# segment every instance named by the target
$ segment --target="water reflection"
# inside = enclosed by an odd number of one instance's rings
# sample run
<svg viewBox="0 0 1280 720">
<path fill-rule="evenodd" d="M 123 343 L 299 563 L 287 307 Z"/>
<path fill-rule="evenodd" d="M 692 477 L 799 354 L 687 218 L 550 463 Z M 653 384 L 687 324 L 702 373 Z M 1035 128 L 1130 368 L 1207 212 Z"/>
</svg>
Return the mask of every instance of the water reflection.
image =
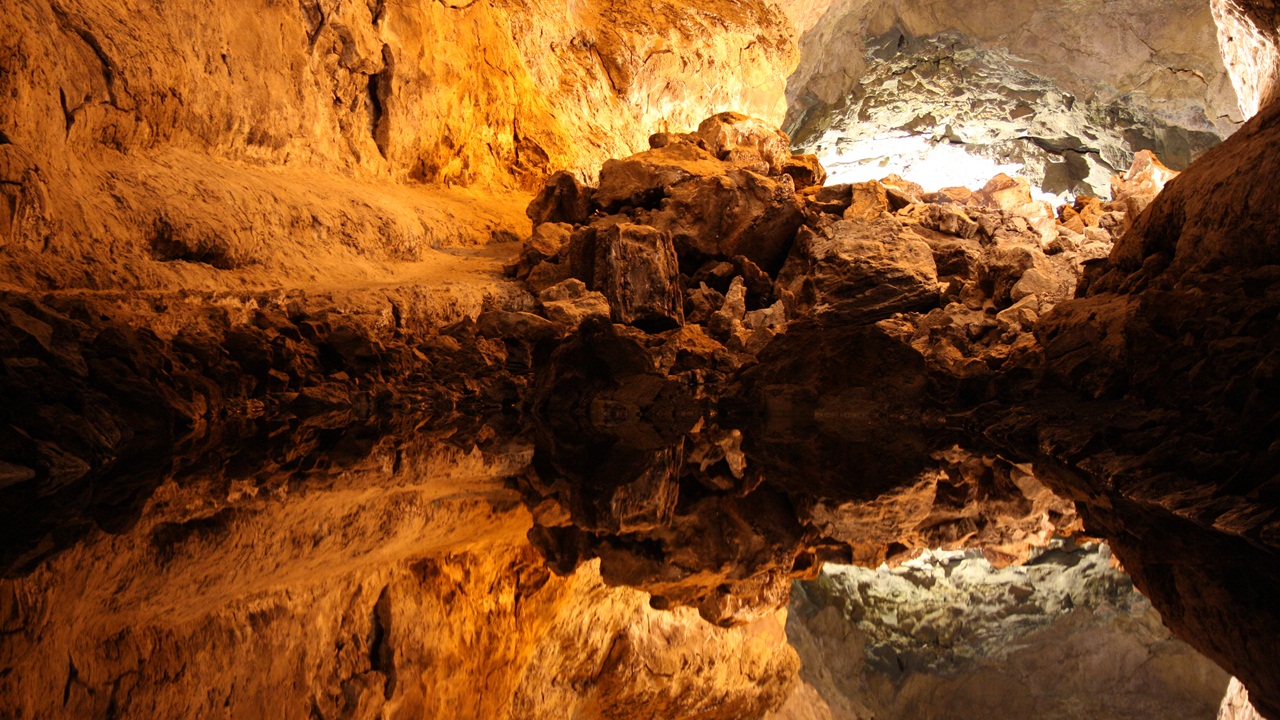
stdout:
<svg viewBox="0 0 1280 720">
<path fill-rule="evenodd" d="M 929 409 L 934 401 L 921 358 L 876 327 L 798 325 L 763 351 L 757 364 L 735 375 L 659 369 L 664 350 L 605 322 L 591 323 L 559 349 L 538 376 L 531 413 L 535 429 L 534 470 L 523 487 L 536 522 L 529 538 L 561 574 L 597 557 L 605 581 L 651 592 L 654 606 L 689 605 L 714 624 L 729 625 L 752 621 L 786 603 L 792 579 L 811 578 L 826 561 L 876 563 L 926 547 L 983 547 L 1000 563 L 1020 559 L 1055 533 L 1075 530 L 1074 509 L 1037 481 L 1028 470 L 991 455 L 963 449 Z"/>
</svg>

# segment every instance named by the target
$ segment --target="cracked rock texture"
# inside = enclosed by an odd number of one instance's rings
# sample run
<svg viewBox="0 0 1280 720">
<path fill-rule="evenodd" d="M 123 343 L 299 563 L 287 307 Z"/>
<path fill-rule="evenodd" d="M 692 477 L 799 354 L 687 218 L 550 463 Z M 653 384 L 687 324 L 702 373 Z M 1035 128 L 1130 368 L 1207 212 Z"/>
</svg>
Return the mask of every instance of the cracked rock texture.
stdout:
<svg viewBox="0 0 1280 720">
<path fill-rule="evenodd" d="M 830 158 L 844 145 L 846 152 L 869 154 L 867 162 L 875 161 L 876 140 L 890 131 L 956 145 L 999 162 L 1027 163 L 1028 177 L 1052 191 L 1105 195 L 1107 176 L 1128 166 L 1135 151 L 1149 148 L 1178 169 L 1237 128 L 1243 117 L 1217 47 L 1213 18 L 1203 2 L 1186 0 L 1174 5 L 1137 0 L 1105 3 L 1089 0 L 1056 5 L 962 2 L 925 4 L 910 2 L 870 3 L 863 0 L 835 1 L 801 37 L 801 64 L 788 83 L 788 130 L 805 150 Z"/>
<path fill-rule="evenodd" d="M 803 684 L 773 718 L 964 718 L 972 716 L 1034 718 L 1212 718 L 1229 680 L 1222 670 L 1169 633 L 1154 610 L 1123 573 L 1109 566 L 1105 548 L 1054 545 L 1019 567 L 995 569 L 976 553 L 927 553 L 890 570 L 829 565 L 816 581 L 801 583 L 793 598 L 788 631 L 801 656 Z"/>
<path fill-rule="evenodd" d="M 214 14 L 200 3 L 149 3 L 132 8 L 99 0 L 4 0 L 0 52 L 0 245 L 5 251 L 0 284 L 22 287 L 139 287 L 274 283 L 281 276 L 307 279 L 346 264 L 364 282 L 379 274 L 378 263 L 422 260 L 433 248 L 523 236 L 528 230 L 501 210 L 512 205 L 473 193 L 436 191 L 419 183 L 499 190 L 535 186 L 553 171 L 596 166 L 606 157 L 635 151 L 662 121 L 680 125 L 733 106 L 779 122 L 784 111 L 783 86 L 796 58 L 792 27 L 767 1 L 701 3 L 696 12 L 673 0 L 639 7 L 623 2 L 359 2 L 344 0 L 294 3 L 244 2 Z M 458 228 L 458 215 L 476 216 Z M 215 271 L 239 270 L 233 280 Z"/>
<path fill-rule="evenodd" d="M 1216 128 L 1163 118 L 1149 108 L 1121 100 L 1074 96 L 1046 75 L 1043 66 L 1027 67 L 1002 50 L 976 48 L 973 40 L 954 33 L 915 39 L 895 31 L 869 42 L 871 55 L 858 86 L 832 108 L 797 118 L 793 131 L 801 147 L 822 157 L 834 176 L 864 167 L 872 174 L 885 163 L 884 152 L 914 135 L 927 139 L 916 153 L 942 143 L 947 151 L 962 150 L 1002 165 L 1011 165 L 1045 193 L 1107 196 L 1110 177 L 1130 165 L 1137 150 L 1151 150 L 1173 167 L 1180 168 L 1222 140 Z M 925 183 L 929 178 L 904 169 L 896 171 Z M 905 150 L 891 162 L 903 163 L 911 151 Z"/>
</svg>

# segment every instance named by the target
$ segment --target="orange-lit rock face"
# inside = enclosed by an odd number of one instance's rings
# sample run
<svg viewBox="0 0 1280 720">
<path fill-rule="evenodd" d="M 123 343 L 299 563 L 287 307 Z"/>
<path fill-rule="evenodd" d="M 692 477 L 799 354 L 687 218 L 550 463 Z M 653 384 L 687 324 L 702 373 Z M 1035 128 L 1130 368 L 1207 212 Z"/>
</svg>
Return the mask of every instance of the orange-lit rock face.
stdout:
<svg viewBox="0 0 1280 720">
<path fill-rule="evenodd" d="M 1275 351 L 1275 115 L 1261 112 L 1236 139 L 1152 197 L 1169 175 L 1154 161 L 1134 168 L 1114 202 L 1083 199 L 1056 218 L 1015 179 L 930 193 L 904 179 L 816 188 L 824 172 L 774 128 L 786 109 L 782 88 L 798 57 L 786 13 L 767 0 L 684 2 L 450 0 L 401 3 L 254 3 L 217 12 L 187 0 L 126 7 L 91 1 L 0 0 L 0 405 L 0 560 L 0 715 L 356 717 L 754 717 L 781 703 L 798 670 L 779 616 L 795 578 L 813 577 L 823 561 L 894 562 L 923 547 L 980 548 L 995 565 L 1017 564 L 1056 533 L 1104 533 L 1177 629 L 1240 675 L 1266 711 L 1280 707 L 1275 665 Z M 820 0 L 787 8 L 818 53 L 796 81 L 823 102 L 848 89 L 867 27 L 927 33 L 954 26 L 992 42 L 1013 26 L 1013 48 L 1050 69 L 1072 59 L 1064 84 L 1109 96 L 1135 92 L 1206 127 L 1231 128 L 1218 66 L 1203 57 L 1204 27 L 1161 5 L 1077 2 L 1071 13 L 1018 4 L 868 5 Z M 1242 59 L 1232 69 L 1261 105 L 1271 96 L 1270 8 L 1218 7 Z M 560 169 L 525 215 L 526 191 Z M 526 237 L 510 283 L 499 267 Z"/>
<path fill-rule="evenodd" d="M 6 74 L 6 133 L 46 163 L 62 149 L 101 144 L 124 152 L 168 146 L 261 163 L 318 166 L 431 181 L 501 185 L 546 174 L 548 168 L 577 167 L 638 146 L 659 123 L 687 124 L 720 108 L 738 108 L 777 122 L 784 110 L 780 87 L 794 60 L 790 29 L 762 3 L 719 3 L 695 15 L 673 1 L 642 8 L 619 2 L 365 3 L 248 4 L 212 14 L 194 6 L 166 4 L 130 11 L 107 2 L 55 4 L 14 0 L 7 5 L 6 52 L 13 71 Z"/>
<path fill-rule="evenodd" d="M 492 198 L 460 197 L 463 208 L 434 194 L 403 190 L 405 182 L 441 183 L 488 189 L 531 187 L 556 170 L 596 168 L 605 158 L 635 152 L 655 129 L 691 125 L 712 112 L 736 108 L 779 123 L 785 110 L 783 87 L 795 60 L 793 30 L 763 1 L 702 3 L 697 13 L 674 1 L 639 6 L 621 2 L 364 2 L 242 3 L 212 12 L 202 4 L 162 3 L 135 8 L 92 0 L 67 4 L 33 0 L 6 0 L 0 39 L 0 193 L 0 243 L 7 251 L 0 282 L 23 287 L 221 285 L 218 270 L 236 270 L 252 286 L 326 275 L 336 268 L 380 261 L 420 260 L 433 248 L 521 236 L 528 228 L 464 206 L 493 207 Z"/>
<path fill-rule="evenodd" d="M 1280 27 L 1280 11 L 1272 0 L 1210 0 L 1213 16 L 1218 28 L 1218 40 L 1223 59 L 1236 90 L 1241 111 L 1247 117 L 1251 117 L 1280 96 L 1280 52 L 1278 48 Z"/>
<path fill-rule="evenodd" d="M 756 716 L 781 701 L 798 667 L 783 630 L 784 611 L 737 630 L 715 628 L 688 611 L 666 612 L 651 609 L 639 591 L 605 587 L 591 565 L 568 578 L 553 577 L 523 540 L 530 518 L 501 480 L 528 458 L 518 447 L 485 454 L 412 437 L 378 442 L 370 453 L 329 476 L 320 469 L 289 489 L 278 473 L 232 479 L 227 493 L 218 478 L 188 478 L 160 489 L 141 522 L 120 535 L 98 534 L 27 578 L 0 581 L 0 663 L 9 670 L 0 681 L 0 705 L 6 717 L 218 717 L 257 718 L 334 717 L 561 718 L 579 711 L 589 716 L 734 718 Z"/>
</svg>

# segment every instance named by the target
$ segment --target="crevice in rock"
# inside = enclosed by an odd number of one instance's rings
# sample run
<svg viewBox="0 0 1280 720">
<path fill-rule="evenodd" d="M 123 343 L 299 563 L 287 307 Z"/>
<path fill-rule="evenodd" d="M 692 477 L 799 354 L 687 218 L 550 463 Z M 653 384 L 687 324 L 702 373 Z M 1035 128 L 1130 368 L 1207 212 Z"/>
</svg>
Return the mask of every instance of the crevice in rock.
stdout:
<svg viewBox="0 0 1280 720">
<path fill-rule="evenodd" d="M 317 41 L 327 22 L 327 15 L 319 3 L 308 4 L 306 0 L 300 0 L 299 5 L 308 26 L 306 30 L 307 34 L 308 48 L 314 49 Z"/>
<path fill-rule="evenodd" d="M 384 70 L 368 75 L 367 92 L 369 112 L 368 130 L 383 158 L 387 158 L 387 152 L 390 135 L 390 124 L 387 105 L 394 68 L 394 57 L 389 45 L 384 44 L 381 51 Z"/>
<path fill-rule="evenodd" d="M 63 26 L 69 29 L 84 41 L 99 61 L 103 78 L 108 94 L 110 104 L 119 109 L 124 109 L 119 100 L 117 80 L 120 80 L 121 86 L 125 84 L 118 65 L 106 52 L 96 35 L 86 27 L 72 20 L 67 11 L 56 4 L 51 4 L 51 8 L 58 17 Z M 128 89 L 122 88 L 126 95 Z"/>
<path fill-rule="evenodd" d="M 397 675 L 395 661 L 395 651 L 392 640 L 392 603 L 390 585 L 383 588 L 372 611 L 369 647 L 369 661 L 372 669 L 383 673 L 386 677 L 384 692 L 385 698 L 389 700 L 393 697 L 397 682 Z"/>
</svg>

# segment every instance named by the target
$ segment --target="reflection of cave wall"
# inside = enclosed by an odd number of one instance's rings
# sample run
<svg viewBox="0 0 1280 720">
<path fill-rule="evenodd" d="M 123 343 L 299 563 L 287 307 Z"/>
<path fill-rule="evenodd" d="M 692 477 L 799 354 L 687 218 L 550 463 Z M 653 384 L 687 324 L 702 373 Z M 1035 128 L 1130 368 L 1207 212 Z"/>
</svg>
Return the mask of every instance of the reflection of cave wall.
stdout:
<svg viewBox="0 0 1280 720">
<path fill-rule="evenodd" d="M 957 2 L 924 5 L 903 0 L 875 4 L 862 0 L 836 0 L 822 16 L 794 12 L 802 30 L 801 62 L 788 84 L 788 129 L 805 148 L 815 148 L 824 130 L 838 128 L 855 137 L 892 129 L 963 142 L 989 156 L 1017 161 L 1030 160 L 1029 174 L 1038 180 L 1047 174 L 1050 187 L 1104 194 L 1107 176 L 1128 166 L 1133 150 L 1151 149 L 1177 169 L 1237 128 L 1241 117 L 1215 41 L 1215 25 L 1206 5 L 1185 0 L 1155 8 L 1143 0 L 1108 2 L 1077 0 L 1063 4 Z"/>
<path fill-rule="evenodd" d="M 976 553 L 930 553 L 892 569 L 831 566 L 815 581 L 796 584 L 787 633 L 801 654 L 803 687 L 778 715 L 778 720 L 806 717 L 855 718 L 1124 718 L 1147 717 L 1174 720 L 1213 717 L 1227 685 L 1226 673 L 1165 630 L 1157 613 L 1121 571 L 1109 567 L 1106 547 L 1057 545 L 1022 567 L 995 569 Z"/>
</svg>

